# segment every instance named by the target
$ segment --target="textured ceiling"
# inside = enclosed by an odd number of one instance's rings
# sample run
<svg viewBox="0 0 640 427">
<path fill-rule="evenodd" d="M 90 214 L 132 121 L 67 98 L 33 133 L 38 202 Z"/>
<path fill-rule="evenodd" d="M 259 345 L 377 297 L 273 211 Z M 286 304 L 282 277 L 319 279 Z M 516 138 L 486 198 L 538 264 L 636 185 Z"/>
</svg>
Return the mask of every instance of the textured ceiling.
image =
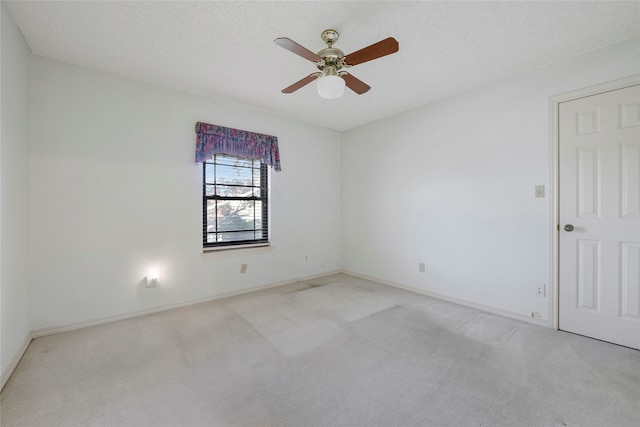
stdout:
<svg viewBox="0 0 640 427">
<path fill-rule="evenodd" d="M 226 98 L 236 103 L 341 131 L 432 102 L 493 83 L 560 60 L 640 34 L 640 2 L 287 2 L 73 1 L 20 1 L 6 3 L 34 54 L 206 96 Z M 350 68 L 351 73 L 373 87 L 367 94 L 357 95 L 349 90 L 338 100 L 321 100 L 313 83 L 290 95 L 279 93 L 282 89 L 316 70 L 313 64 L 275 45 L 272 39 L 288 36 L 314 52 L 324 48 L 319 33 L 328 28 L 339 30 L 340 38 L 335 45 L 347 54 L 392 35 L 399 41 L 399 53 Z"/>
</svg>

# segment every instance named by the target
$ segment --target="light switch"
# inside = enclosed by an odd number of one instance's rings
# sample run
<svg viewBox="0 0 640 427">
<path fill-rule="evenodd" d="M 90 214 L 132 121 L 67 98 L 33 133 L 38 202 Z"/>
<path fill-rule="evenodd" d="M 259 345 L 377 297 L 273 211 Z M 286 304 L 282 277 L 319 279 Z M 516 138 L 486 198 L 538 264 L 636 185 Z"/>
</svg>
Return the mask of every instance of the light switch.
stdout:
<svg viewBox="0 0 640 427">
<path fill-rule="evenodd" d="M 545 186 L 543 185 L 536 185 L 535 188 L 535 198 L 544 198 L 545 196 Z"/>
</svg>

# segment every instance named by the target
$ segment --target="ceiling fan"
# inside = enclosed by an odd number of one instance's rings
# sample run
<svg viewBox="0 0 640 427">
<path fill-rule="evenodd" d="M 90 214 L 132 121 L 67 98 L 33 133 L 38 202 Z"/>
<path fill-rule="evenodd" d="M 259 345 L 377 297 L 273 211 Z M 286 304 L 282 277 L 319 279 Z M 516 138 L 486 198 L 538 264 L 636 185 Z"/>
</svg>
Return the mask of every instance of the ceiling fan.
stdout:
<svg viewBox="0 0 640 427">
<path fill-rule="evenodd" d="M 341 50 L 332 46 L 338 40 L 339 34 L 336 30 L 328 29 L 321 33 L 322 40 L 327 44 L 327 48 L 322 49 L 316 54 L 290 39 L 285 37 L 274 39 L 275 44 L 296 54 L 314 63 L 320 71 L 309 75 L 282 90 L 282 93 L 292 93 L 318 78 L 317 86 L 319 95 L 324 98 L 329 99 L 339 98 L 344 92 L 345 85 L 359 95 L 367 92 L 371 87 L 342 69 L 350 67 L 397 52 L 400 48 L 398 43 L 392 36 L 350 54 L 346 55 Z"/>
</svg>

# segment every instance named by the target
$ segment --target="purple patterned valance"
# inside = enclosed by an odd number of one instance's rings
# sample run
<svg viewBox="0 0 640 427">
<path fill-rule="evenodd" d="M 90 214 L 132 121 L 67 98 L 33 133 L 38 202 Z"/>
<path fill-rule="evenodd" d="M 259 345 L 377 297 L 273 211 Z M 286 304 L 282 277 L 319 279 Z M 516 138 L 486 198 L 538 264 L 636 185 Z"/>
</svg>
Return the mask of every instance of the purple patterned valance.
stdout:
<svg viewBox="0 0 640 427">
<path fill-rule="evenodd" d="M 196 153 L 195 158 L 196 162 L 202 162 L 212 158 L 214 154 L 224 154 L 253 159 L 259 159 L 264 163 L 273 167 L 275 171 L 281 171 L 277 137 L 204 123 L 198 122 L 195 129 L 197 135 L 196 144 Z"/>
</svg>

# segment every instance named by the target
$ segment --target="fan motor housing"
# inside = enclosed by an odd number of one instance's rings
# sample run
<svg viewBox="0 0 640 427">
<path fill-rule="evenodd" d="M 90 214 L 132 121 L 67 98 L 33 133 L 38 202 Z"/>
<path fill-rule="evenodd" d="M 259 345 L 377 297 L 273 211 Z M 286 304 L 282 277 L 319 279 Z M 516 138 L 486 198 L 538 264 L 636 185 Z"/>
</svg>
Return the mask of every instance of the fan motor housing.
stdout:
<svg viewBox="0 0 640 427">
<path fill-rule="evenodd" d="M 320 52 L 316 53 L 327 62 L 328 61 L 338 61 L 344 57 L 344 52 L 341 50 L 336 48 L 330 47 L 318 51 Z"/>
<path fill-rule="evenodd" d="M 329 69 L 334 69 L 338 71 L 344 67 L 345 67 L 344 58 L 344 53 L 340 49 L 329 47 L 319 51 L 317 55 L 324 59 L 322 62 L 318 64 L 318 68 L 322 71 Z"/>
</svg>

